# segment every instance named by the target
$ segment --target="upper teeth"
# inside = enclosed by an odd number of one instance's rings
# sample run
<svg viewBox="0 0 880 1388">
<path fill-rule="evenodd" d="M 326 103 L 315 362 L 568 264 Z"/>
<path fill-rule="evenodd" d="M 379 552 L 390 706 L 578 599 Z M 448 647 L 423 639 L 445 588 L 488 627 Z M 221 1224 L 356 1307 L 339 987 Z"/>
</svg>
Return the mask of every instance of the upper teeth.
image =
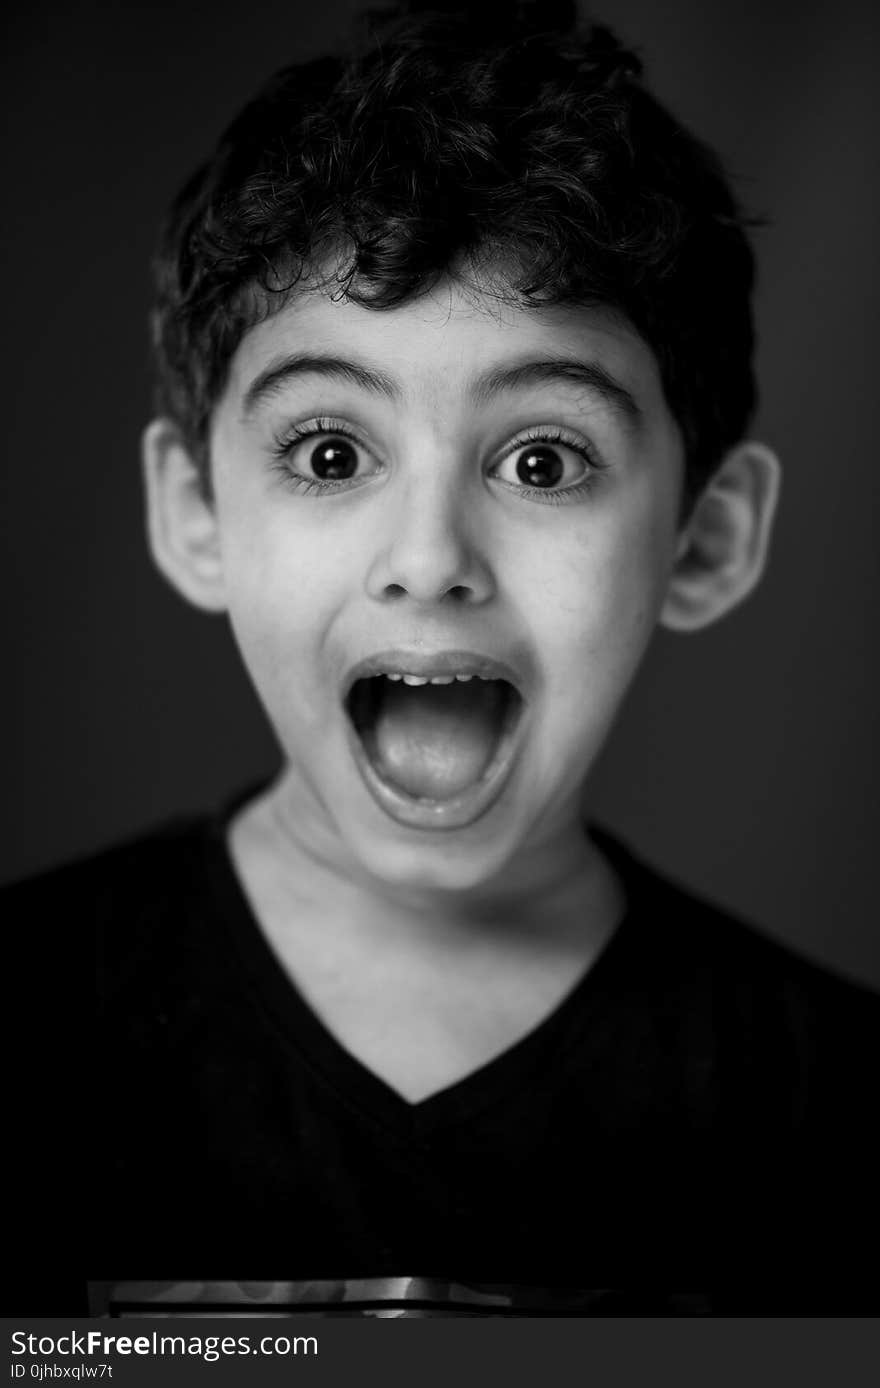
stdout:
<svg viewBox="0 0 880 1388">
<path fill-rule="evenodd" d="M 456 680 L 464 682 L 471 680 L 474 676 L 466 674 L 448 675 L 440 675 L 433 677 L 425 677 L 414 675 L 388 672 L 386 678 L 395 681 L 402 681 L 411 686 L 419 686 L 427 684 L 449 684 Z"/>
</svg>

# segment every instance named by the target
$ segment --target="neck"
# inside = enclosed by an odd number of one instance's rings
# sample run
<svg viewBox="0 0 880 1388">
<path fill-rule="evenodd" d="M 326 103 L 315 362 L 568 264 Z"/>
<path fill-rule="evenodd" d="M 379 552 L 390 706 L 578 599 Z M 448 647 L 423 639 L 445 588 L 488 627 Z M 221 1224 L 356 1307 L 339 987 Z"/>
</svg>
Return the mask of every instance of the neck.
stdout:
<svg viewBox="0 0 880 1388">
<path fill-rule="evenodd" d="M 232 852 L 246 881 L 272 882 L 272 896 L 334 924 L 351 923 L 361 936 L 375 936 L 377 944 L 403 941 L 408 949 L 463 948 L 472 945 L 549 949 L 556 943 L 565 948 L 591 934 L 604 938 L 623 910 L 622 890 L 608 862 L 586 834 L 577 803 L 556 814 L 551 825 L 499 873 L 474 888 L 455 892 L 379 881 L 313 830 L 316 817 L 303 813 L 285 776 L 262 796 L 244 808 L 231 827 Z"/>
</svg>

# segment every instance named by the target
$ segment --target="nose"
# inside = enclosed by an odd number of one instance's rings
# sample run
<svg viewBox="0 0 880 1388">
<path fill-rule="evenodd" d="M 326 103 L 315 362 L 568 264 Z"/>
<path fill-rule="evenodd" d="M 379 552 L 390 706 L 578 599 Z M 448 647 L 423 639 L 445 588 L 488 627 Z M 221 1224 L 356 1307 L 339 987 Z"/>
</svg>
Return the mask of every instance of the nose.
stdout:
<svg viewBox="0 0 880 1388">
<path fill-rule="evenodd" d="M 367 591 L 377 601 L 407 597 L 421 604 L 435 603 L 445 599 L 475 604 L 486 602 L 496 590 L 486 550 L 485 536 L 479 536 L 479 516 L 460 479 L 443 475 L 446 469 L 438 469 L 432 477 L 416 476 L 409 479 L 386 514 L 387 528 L 379 535 L 375 555 L 368 574 Z"/>
</svg>

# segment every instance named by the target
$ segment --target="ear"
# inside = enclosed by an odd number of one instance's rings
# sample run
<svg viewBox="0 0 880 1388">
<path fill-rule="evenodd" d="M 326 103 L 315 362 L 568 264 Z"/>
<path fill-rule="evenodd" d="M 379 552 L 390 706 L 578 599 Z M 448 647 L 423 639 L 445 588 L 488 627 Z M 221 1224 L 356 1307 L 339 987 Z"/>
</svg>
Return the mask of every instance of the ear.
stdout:
<svg viewBox="0 0 880 1388">
<path fill-rule="evenodd" d="M 678 549 L 660 619 L 662 625 L 674 631 L 694 631 L 709 625 L 738 605 L 758 583 L 765 566 L 781 480 L 781 468 L 775 454 L 761 443 L 743 442 L 731 449 L 696 503 L 680 535 Z"/>
<path fill-rule="evenodd" d="M 226 604 L 222 557 L 216 509 L 208 497 L 201 481 L 199 469 L 186 446 L 176 425 L 168 419 L 160 418 L 153 421 L 144 432 L 142 446 L 148 540 L 154 561 L 162 573 L 179 593 L 196 606 L 208 612 L 224 612 Z"/>
</svg>

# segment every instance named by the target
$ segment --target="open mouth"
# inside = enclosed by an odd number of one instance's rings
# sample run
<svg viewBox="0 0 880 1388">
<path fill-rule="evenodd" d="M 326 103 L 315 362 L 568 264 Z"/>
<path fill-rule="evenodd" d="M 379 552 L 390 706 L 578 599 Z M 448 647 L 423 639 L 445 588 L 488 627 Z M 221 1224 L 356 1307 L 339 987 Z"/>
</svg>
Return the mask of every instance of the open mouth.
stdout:
<svg viewBox="0 0 880 1388">
<path fill-rule="evenodd" d="M 344 703 L 354 735 L 356 758 L 368 787 L 384 809 L 406 822 L 463 823 L 483 812 L 496 796 L 508 771 L 524 701 L 513 683 L 506 678 L 468 672 L 417 675 L 391 670 L 366 674 L 354 682 Z"/>
</svg>

